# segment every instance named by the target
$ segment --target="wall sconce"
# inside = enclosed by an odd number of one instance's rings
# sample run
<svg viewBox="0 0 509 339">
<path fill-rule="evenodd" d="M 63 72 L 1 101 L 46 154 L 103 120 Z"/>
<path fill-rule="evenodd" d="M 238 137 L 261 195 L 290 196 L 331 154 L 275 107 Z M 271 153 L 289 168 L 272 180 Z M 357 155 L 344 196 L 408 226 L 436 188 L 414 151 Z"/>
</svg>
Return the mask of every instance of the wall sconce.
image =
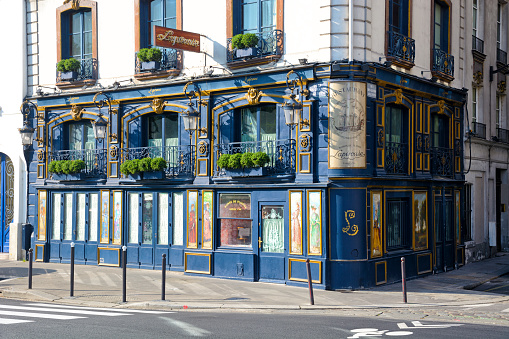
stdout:
<svg viewBox="0 0 509 339">
<path fill-rule="evenodd" d="M 286 84 L 288 89 L 290 89 L 291 93 L 289 97 L 283 104 L 283 108 L 285 116 L 285 121 L 287 125 L 294 129 L 296 125 L 300 124 L 309 126 L 309 120 L 306 119 L 302 120 L 301 118 L 303 107 L 302 100 L 302 96 L 304 92 L 302 79 L 299 74 L 291 70 L 287 75 L 286 80 Z M 293 92 L 299 85 L 301 90 L 297 92 L 299 96 L 298 100 L 294 99 L 298 96 Z M 293 73 L 297 78 L 290 81 L 290 77 Z"/>
<path fill-rule="evenodd" d="M 33 143 L 33 138 L 35 129 L 29 126 L 29 118 L 30 110 L 33 109 L 37 110 L 38 109 L 37 105 L 32 102 L 26 100 L 21 104 L 20 110 L 23 116 L 23 128 L 18 128 L 19 134 L 20 132 L 22 144 L 25 150 Z M 38 141 L 40 139 L 35 139 Z"/>
<path fill-rule="evenodd" d="M 103 118 L 101 111 L 102 107 L 108 105 L 108 113 L 110 117 L 112 112 L 111 107 L 111 102 L 109 98 L 101 91 L 94 95 L 93 100 L 94 103 L 99 110 L 99 115 L 97 119 L 93 123 L 94 135 L 96 139 L 102 140 L 106 138 L 108 126 L 108 122 Z M 117 138 L 116 134 L 109 133 L 108 136 L 111 138 L 116 140 Z M 105 97 L 99 100 L 98 96 L 103 95 L 101 96 Z"/>
<path fill-rule="evenodd" d="M 201 109 L 200 107 L 203 103 L 201 99 L 201 92 L 198 87 L 194 86 L 195 90 L 188 91 L 188 87 L 191 85 L 194 85 L 192 81 L 187 83 L 184 87 L 184 92 L 185 96 L 189 99 L 188 107 L 182 114 L 182 119 L 184 124 L 184 128 L 190 135 L 191 139 L 193 132 L 198 131 L 202 133 L 207 133 L 207 128 L 199 128 L 200 113 Z M 198 110 L 194 108 L 195 105 L 192 100 L 196 97 L 197 98 L 196 103 Z"/>
</svg>

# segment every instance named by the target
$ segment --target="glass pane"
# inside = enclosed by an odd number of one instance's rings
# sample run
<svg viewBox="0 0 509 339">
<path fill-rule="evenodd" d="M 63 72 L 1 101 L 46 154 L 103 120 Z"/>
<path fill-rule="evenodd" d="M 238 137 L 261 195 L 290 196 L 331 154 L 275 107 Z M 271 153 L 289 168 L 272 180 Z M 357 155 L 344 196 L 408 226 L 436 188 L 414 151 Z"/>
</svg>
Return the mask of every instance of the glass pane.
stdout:
<svg viewBox="0 0 509 339">
<path fill-rule="evenodd" d="M 165 17 L 176 17 L 176 0 L 165 0 Z M 168 27 L 167 25 L 166 27 Z"/>
<path fill-rule="evenodd" d="M 81 149 L 82 141 L 81 126 L 77 124 L 70 124 L 69 127 L 69 149 L 72 150 L 77 150 Z"/>
<path fill-rule="evenodd" d="M 173 245 L 183 245 L 184 216 L 183 193 L 174 193 L 173 198 L 173 232 L 172 236 L 173 240 Z"/>
<path fill-rule="evenodd" d="M 250 107 L 241 109 L 241 142 L 250 141 L 257 141 L 257 107 Z"/>
<path fill-rule="evenodd" d="M 137 193 L 129 193 L 129 218 L 128 241 L 130 243 L 138 243 L 138 227 L 139 219 L 138 215 L 139 211 L 138 209 L 139 201 L 139 197 Z"/>
<path fill-rule="evenodd" d="M 81 59 L 81 55 L 82 51 L 81 46 L 81 34 L 76 34 L 71 36 L 71 54 L 73 57 Z"/>
<path fill-rule="evenodd" d="M 266 1 L 262 1 L 262 27 L 267 28 L 271 27 L 275 27 L 276 23 L 276 1 L 274 0 L 264 0 Z"/>
<path fill-rule="evenodd" d="M 260 115 L 260 141 L 273 141 L 277 139 L 276 130 L 277 132 L 277 126 L 276 107 L 271 105 L 272 106 L 265 106 L 261 108 Z"/>
<path fill-rule="evenodd" d="M 170 18 L 172 19 L 167 19 L 166 18 L 165 23 L 164 27 L 176 29 L 176 19 L 174 18 Z"/>
<path fill-rule="evenodd" d="M 73 201 L 72 193 L 66 193 L 64 196 L 64 217 L 65 215 L 64 222 L 64 235 L 63 240 L 72 240 L 72 216 L 73 218 L 72 199 Z"/>
<path fill-rule="evenodd" d="M 453 241 L 454 239 L 454 234 L 453 229 L 454 231 L 453 218 L 453 205 L 452 201 L 446 201 L 445 204 L 445 221 L 446 241 Z"/>
<path fill-rule="evenodd" d="M 258 29 L 258 4 L 256 3 L 252 3 L 248 4 L 244 4 L 242 7 L 243 12 L 242 15 L 243 21 L 242 30 L 253 30 L 257 31 Z"/>
<path fill-rule="evenodd" d="M 117 245 L 121 245 L 122 231 L 122 192 L 116 190 L 113 194 L 113 232 L 112 243 Z"/>
<path fill-rule="evenodd" d="M 84 36 L 84 55 L 88 55 L 92 54 L 92 33 L 90 32 L 88 33 L 86 33 L 82 36 Z"/>
<path fill-rule="evenodd" d="M 150 2 L 150 20 L 154 21 L 155 20 L 161 20 L 162 18 L 162 0 L 155 0 Z"/>
<path fill-rule="evenodd" d="M 78 13 L 74 13 L 71 17 L 71 34 L 74 33 L 80 33 L 81 31 L 81 13 L 77 12 Z"/>
<path fill-rule="evenodd" d="M 77 194 L 77 202 L 76 229 L 76 241 L 84 241 L 85 239 L 85 221 L 86 205 L 85 200 L 86 196 L 84 193 L 81 193 Z"/>
<path fill-rule="evenodd" d="M 83 12 L 84 24 L 84 31 L 91 31 L 92 29 L 92 16 L 91 11 L 85 11 L 87 12 Z"/>
<path fill-rule="evenodd" d="M 59 240 L 60 238 L 61 226 L 61 195 L 59 194 L 55 194 L 54 192 L 53 196 L 52 217 L 52 235 L 51 239 L 55 240 Z"/>
<path fill-rule="evenodd" d="M 441 216 L 441 202 L 436 200 L 435 205 L 435 212 L 434 210 L 435 216 L 435 226 L 434 224 L 435 232 L 435 238 L 436 242 L 441 242 L 442 240 L 442 225 L 440 224 Z"/>
<path fill-rule="evenodd" d="M 392 22 L 393 30 L 397 32 L 400 32 L 401 27 L 400 26 L 400 9 L 401 11 L 400 5 L 397 1 L 393 1 L 392 14 Z"/>
<path fill-rule="evenodd" d="M 224 218 L 251 218 L 251 211 L 250 194 L 220 194 L 219 196 L 220 206 L 219 217 Z"/>
<path fill-rule="evenodd" d="M 220 222 L 220 246 L 251 246 L 252 223 L 251 220 L 239 219 L 222 219 Z"/>
<path fill-rule="evenodd" d="M 262 251 L 267 252 L 280 253 L 284 253 L 284 215 L 282 206 L 262 206 Z"/>
<path fill-rule="evenodd" d="M 161 141 L 162 139 L 162 117 L 160 116 L 151 116 L 153 117 L 149 117 L 148 121 L 149 127 L 149 146 L 151 140 L 157 140 Z"/>
<path fill-rule="evenodd" d="M 85 145 L 86 145 L 91 143 L 95 145 L 95 138 L 93 130 L 92 123 L 89 121 L 87 121 L 83 123 L 84 133 Z M 89 147 L 85 147 L 85 149 L 89 149 Z"/>
<path fill-rule="evenodd" d="M 99 223 L 98 212 L 98 194 L 94 193 L 89 195 L 89 241 L 97 241 L 98 227 Z"/>
<path fill-rule="evenodd" d="M 152 238 L 153 216 L 153 193 L 143 193 L 142 214 L 142 223 L 143 227 L 142 232 L 142 244 L 152 244 Z"/>
<path fill-rule="evenodd" d="M 168 245 L 168 193 L 159 193 L 158 196 L 158 244 Z"/>
</svg>

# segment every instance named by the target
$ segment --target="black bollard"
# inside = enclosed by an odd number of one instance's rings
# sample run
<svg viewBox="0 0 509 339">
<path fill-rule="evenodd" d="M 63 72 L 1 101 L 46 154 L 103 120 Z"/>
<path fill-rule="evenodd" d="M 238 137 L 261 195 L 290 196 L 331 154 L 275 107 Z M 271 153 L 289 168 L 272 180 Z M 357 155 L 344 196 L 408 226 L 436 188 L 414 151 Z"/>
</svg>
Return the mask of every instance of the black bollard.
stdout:
<svg viewBox="0 0 509 339">
<path fill-rule="evenodd" d="M 314 305 L 314 299 L 312 281 L 310 264 L 310 260 L 308 258 L 306 261 L 307 275 L 308 281 L 308 285 L 310 297 L 310 304 L 313 305 Z"/>
<path fill-rule="evenodd" d="M 126 253 L 127 247 L 125 246 L 122 247 L 123 255 L 122 259 L 123 273 L 123 290 L 122 301 L 125 302 L 126 302 L 126 267 L 127 255 L 127 251 Z"/>
<path fill-rule="evenodd" d="M 165 300 L 165 289 L 166 271 L 166 254 L 163 253 L 162 256 L 162 287 L 161 296 L 161 300 Z"/>
<path fill-rule="evenodd" d="M 402 285 L 403 299 L 404 303 L 407 303 L 407 299 L 406 284 L 406 273 L 405 262 L 405 258 L 403 257 L 401 257 L 401 267 L 402 281 Z"/>
<path fill-rule="evenodd" d="M 75 243 L 73 242 L 71 242 L 71 250 L 70 269 L 70 297 L 73 297 L 74 295 L 74 266 L 75 248 Z"/>
<path fill-rule="evenodd" d="M 32 277 L 33 263 L 32 265 L 33 259 L 33 249 L 31 248 L 28 250 L 29 254 L 29 261 L 28 278 L 28 289 L 32 289 Z"/>
</svg>

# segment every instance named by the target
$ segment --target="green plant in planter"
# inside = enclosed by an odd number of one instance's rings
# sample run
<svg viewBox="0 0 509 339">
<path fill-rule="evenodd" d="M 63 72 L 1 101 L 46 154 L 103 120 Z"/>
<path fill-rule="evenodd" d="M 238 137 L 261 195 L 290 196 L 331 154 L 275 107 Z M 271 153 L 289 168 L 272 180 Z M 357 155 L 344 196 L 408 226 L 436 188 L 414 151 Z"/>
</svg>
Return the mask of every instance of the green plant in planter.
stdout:
<svg viewBox="0 0 509 339">
<path fill-rule="evenodd" d="M 48 172 L 55 173 L 57 173 L 57 165 L 59 161 L 51 161 L 48 165 Z"/>
<path fill-rule="evenodd" d="M 142 172 L 151 171 L 151 163 L 152 159 L 149 157 L 147 157 L 139 160 L 138 167 L 139 171 Z"/>
<path fill-rule="evenodd" d="M 86 165 L 84 161 L 80 160 L 56 160 L 50 162 L 48 166 L 48 171 L 52 173 L 62 174 L 67 174 L 78 173 L 85 169 Z"/>
<path fill-rule="evenodd" d="M 247 34 L 243 34 L 242 40 L 242 44 L 246 47 L 243 48 L 257 47 L 258 45 L 259 39 L 257 35 L 253 33 L 245 33 Z"/>
<path fill-rule="evenodd" d="M 157 157 L 151 160 L 151 162 L 150 167 L 151 165 L 151 170 L 156 171 L 160 171 L 164 170 L 167 166 L 167 163 L 165 159 L 161 157 Z"/>
<path fill-rule="evenodd" d="M 235 49 L 241 49 L 246 48 L 242 40 L 243 40 L 244 34 L 238 34 L 234 36 L 233 37 L 231 42 L 232 44 L 232 48 Z"/>
<path fill-rule="evenodd" d="M 217 162 L 217 166 L 220 168 L 228 168 L 229 158 L 230 158 L 230 154 L 223 154 L 218 158 Z"/>
<path fill-rule="evenodd" d="M 255 152 L 252 158 L 253 162 L 256 166 L 264 167 L 266 164 L 270 162 L 270 157 L 264 152 Z"/>
<path fill-rule="evenodd" d="M 77 60 L 74 58 L 70 58 L 68 59 L 63 59 L 58 62 L 57 66 L 57 70 L 60 72 L 69 72 L 73 71 L 78 72 L 81 68 L 81 63 Z"/>
<path fill-rule="evenodd" d="M 138 165 L 140 160 L 136 159 L 131 159 L 133 160 L 127 160 L 122 163 L 120 167 L 121 174 L 122 173 L 126 175 L 134 174 L 138 172 L 139 172 L 139 165 Z"/>
<path fill-rule="evenodd" d="M 146 62 L 153 61 L 160 62 L 162 58 L 162 53 L 160 49 L 156 48 L 143 48 L 142 50 L 141 48 L 137 55 L 139 60 L 142 62 Z"/>
<path fill-rule="evenodd" d="M 255 165 L 253 161 L 253 158 L 254 154 L 250 152 L 249 152 L 242 154 L 241 160 L 240 160 L 242 167 L 248 168 L 255 167 Z"/>
<path fill-rule="evenodd" d="M 82 171 L 82 170 L 86 168 L 86 163 L 82 160 L 73 160 L 70 162 L 69 169 L 70 173 L 78 173 Z"/>
<path fill-rule="evenodd" d="M 237 154 L 230 155 L 228 162 L 228 168 L 235 169 L 239 169 L 242 167 L 241 162 L 242 154 L 240 153 L 235 153 Z"/>
</svg>

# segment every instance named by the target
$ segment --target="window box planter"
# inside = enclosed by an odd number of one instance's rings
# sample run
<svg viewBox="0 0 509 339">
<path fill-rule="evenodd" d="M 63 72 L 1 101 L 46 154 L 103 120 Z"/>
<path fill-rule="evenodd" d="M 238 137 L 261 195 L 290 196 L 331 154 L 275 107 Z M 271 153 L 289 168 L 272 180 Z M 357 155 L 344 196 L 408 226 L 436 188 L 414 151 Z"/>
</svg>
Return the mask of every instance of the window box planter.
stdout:
<svg viewBox="0 0 509 339">
<path fill-rule="evenodd" d="M 151 171 L 149 172 L 143 172 L 143 176 L 142 174 L 144 180 L 160 180 L 165 178 L 165 172 L 163 171 Z"/>
<path fill-rule="evenodd" d="M 80 173 L 63 174 L 65 173 L 53 173 L 52 175 L 52 179 L 60 181 L 79 181 L 84 179 L 84 173 L 78 172 Z"/>
<path fill-rule="evenodd" d="M 237 49 L 236 52 L 236 57 L 239 58 L 244 58 L 253 57 L 257 55 L 258 53 L 258 48 L 256 47 L 248 47 L 250 48 Z"/>
<path fill-rule="evenodd" d="M 266 167 L 255 167 L 251 168 L 231 169 L 224 169 L 225 173 L 227 176 L 236 177 L 245 177 L 262 176 L 266 176 L 268 173 L 268 168 Z"/>
<path fill-rule="evenodd" d="M 78 75 L 79 74 L 75 71 L 70 71 L 68 72 L 60 72 L 60 77 L 61 81 L 72 81 L 76 79 Z"/>
<path fill-rule="evenodd" d="M 155 70 L 160 69 L 160 62 L 158 61 L 148 61 L 146 62 L 141 62 L 141 70 L 144 71 L 151 71 Z"/>
</svg>

